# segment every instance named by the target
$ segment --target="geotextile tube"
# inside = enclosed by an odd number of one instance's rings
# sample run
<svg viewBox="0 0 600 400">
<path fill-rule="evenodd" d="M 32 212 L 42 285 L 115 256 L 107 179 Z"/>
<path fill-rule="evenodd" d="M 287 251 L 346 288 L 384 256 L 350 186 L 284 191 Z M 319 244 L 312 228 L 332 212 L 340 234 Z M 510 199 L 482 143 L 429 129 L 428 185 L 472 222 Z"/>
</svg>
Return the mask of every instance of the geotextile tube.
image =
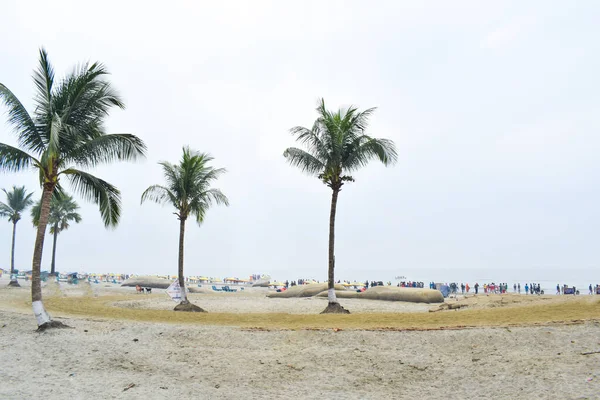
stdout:
<svg viewBox="0 0 600 400">
<path fill-rule="evenodd" d="M 342 298 L 351 298 L 377 300 L 394 301 L 400 301 L 418 303 L 443 303 L 444 299 L 442 294 L 439 290 L 416 288 L 408 288 L 389 286 L 376 286 L 370 288 L 363 292 L 358 293 L 358 292 L 350 290 L 344 292 L 336 291 L 336 296 Z M 327 297 L 327 291 L 318 294 L 317 297 Z"/>
<path fill-rule="evenodd" d="M 153 276 L 135 276 L 128 279 L 121 284 L 121 286 L 128 287 L 136 287 L 136 285 L 143 287 L 162 289 L 166 289 L 170 286 L 173 281 L 166 279 Z"/>
<path fill-rule="evenodd" d="M 267 297 L 274 298 L 281 298 L 304 297 L 312 297 L 324 291 L 327 291 L 328 287 L 328 283 L 315 283 L 311 284 L 292 286 L 286 290 L 282 292 L 275 292 L 267 294 Z M 334 285 L 336 292 L 346 290 L 344 286 L 340 284 Z"/>
<path fill-rule="evenodd" d="M 443 303 L 444 299 L 442 294 L 439 290 L 420 288 L 410 288 L 387 286 L 376 286 L 368 289 L 366 291 L 359 294 L 358 298 L 362 298 L 374 300 L 401 301 L 419 303 Z"/>
</svg>

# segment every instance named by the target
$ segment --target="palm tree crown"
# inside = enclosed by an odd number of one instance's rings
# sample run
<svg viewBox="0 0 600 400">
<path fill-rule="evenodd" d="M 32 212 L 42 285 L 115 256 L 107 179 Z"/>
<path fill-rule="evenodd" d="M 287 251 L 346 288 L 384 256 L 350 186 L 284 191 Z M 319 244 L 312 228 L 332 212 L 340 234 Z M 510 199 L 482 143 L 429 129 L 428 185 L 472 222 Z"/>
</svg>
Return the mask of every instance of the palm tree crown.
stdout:
<svg viewBox="0 0 600 400">
<path fill-rule="evenodd" d="M 357 108 L 351 107 L 333 112 L 327 110 L 323 98 L 317 107 L 318 117 L 311 129 L 299 126 L 293 128 L 289 131 L 295 136 L 297 141 L 306 147 L 306 151 L 301 149 L 292 147 L 285 150 L 284 155 L 290 164 L 298 167 L 303 171 L 317 176 L 328 186 L 335 190 L 340 190 L 345 181 L 353 181 L 352 176 L 346 174 L 353 172 L 366 165 L 371 159 L 378 159 L 386 166 L 395 163 L 397 154 L 394 143 L 390 140 L 372 138 L 364 133 L 367 127 L 369 118 L 376 109 L 372 108 L 359 112 Z"/>
<path fill-rule="evenodd" d="M 8 120 L 13 126 L 18 136 L 18 148 L 0 142 L 0 169 L 16 172 L 33 167 L 39 171 L 40 185 L 61 191 L 60 179 L 63 175 L 83 197 L 99 205 L 101 215 L 106 226 L 115 226 L 119 221 L 121 206 L 119 190 L 109 183 L 75 167 L 88 168 L 118 160 L 133 160 L 144 155 L 146 148 L 143 142 L 133 134 L 106 134 L 103 124 L 105 118 L 112 107 L 124 108 L 124 104 L 105 77 L 108 73 L 103 65 L 98 63 L 84 64 L 55 85 L 54 71 L 45 50 L 41 48 L 39 66 L 33 76 L 36 89 L 34 114 L 29 114 L 21 102 L 4 84 L 0 83 L 0 98 L 8 108 Z"/>
<path fill-rule="evenodd" d="M 229 205 L 228 199 L 219 189 L 211 188 L 211 183 L 227 171 L 223 168 L 214 168 L 207 165 L 213 159 L 209 154 L 196 152 L 184 146 L 183 156 L 179 164 L 175 165 L 165 161 L 159 163 L 162 167 L 167 186 L 157 185 L 150 186 L 142 195 L 141 203 L 148 200 L 161 204 L 170 204 L 176 209 L 175 213 L 180 220 L 186 220 L 190 215 L 194 216 L 199 225 L 203 222 L 207 211 L 213 203 Z"/>
<path fill-rule="evenodd" d="M 58 233 L 68 229 L 70 226 L 70 222 L 80 223 L 82 219 L 81 215 L 78 213 L 79 207 L 71 195 L 64 194 L 53 197 L 50 204 L 50 212 L 48 222 L 51 234 Z M 38 226 L 41 209 L 41 201 L 39 201 L 31 208 L 31 214 L 34 226 Z"/>
<path fill-rule="evenodd" d="M 14 186 L 10 192 L 5 189 L 2 189 L 6 195 L 7 199 L 6 203 L 0 201 L 0 217 L 8 218 L 9 221 L 15 224 L 21 219 L 21 213 L 30 206 L 34 202 L 31 198 L 33 193 L 27 193 L 24 186 L 20 187 Z"/>
</svg>

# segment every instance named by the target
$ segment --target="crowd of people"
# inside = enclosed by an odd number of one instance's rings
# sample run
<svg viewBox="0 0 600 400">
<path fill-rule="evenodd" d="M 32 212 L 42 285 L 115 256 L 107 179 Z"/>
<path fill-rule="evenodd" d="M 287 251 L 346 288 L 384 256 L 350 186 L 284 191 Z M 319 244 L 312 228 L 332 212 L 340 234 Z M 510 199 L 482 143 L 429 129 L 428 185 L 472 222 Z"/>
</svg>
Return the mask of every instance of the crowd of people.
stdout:
<svg viewBox="0 0 600 400">
<path fill-rule="evenodd" d="M 482 289 L 484 294 L 504 294 L 509 292 L 509 288 L 507 283 L 501 283 L 497 284 L 492 282 L 490 283 L 485 283 L 481 286 L 477 282 L 473 287 L 473 292 L 478 295 L 480 286 Z M 431 289 L 441 289 L 442 286 L 448 286 L 450 294 L 458 294 L 459 292 L 463 294 L 470 293 L 471 289 L 469 284 L 453 282 L 449 284 L 443 284 L 432 282 L 430 282 L 429 287 Z M 523 287 L 525 294 L 530 295 L 536 294 L 543 295 L 544 291 L 539 283 L 526 283 Z M 578 294 L 580 293 L 575 286 L 562 285 L 556 284 L 556 295 L 569 294 Z M 588 295 L 596 294 L 600 295 L 600 285 L 598 284 L 594 286 L 591 283 L 588 288 Z M 521 283 L 513 283 L 513 293 L 522 294 L 522 288 Z"/>
<path fill-rule="evenodd" d="M 476 282 L 472 287 L 467 283 L 461 283 L 453 282 L 448 284 L 432 282 L 429 283 L 429 288 L 439 290 L 446 285 L 448 288 L 448 292 L 452 294 L 468 294 L 470 293 L 479 294 L 480 288 L 484 294 L 504 294 L 509 292 L 509 287 L 508 283 L 497 283 L 493 282 L 480 284 Z M 530 295 L 536 294 L 543 295 L 544 293 L 540 283 L 533 283 L 527 282 L 522 287 L 521 283 L 514 283 L 512 287 L 514 293 L 522 294 L 522 288 L 525 294 Z M 556 284 L 556 294 L 579 294 L 577 288 Z M 420 288 L 424 288 L 424 282 L 410 281 L 401 281 L 396 284 L 397 287 Z M 391 286 L 393 282 L 373 281 L 366 280 L 361 286 L 365 288 L 380 286 Z M 305 279 L 298 279 L 291 281 L 285 280 L 285 287 L 300 285 L 317 282 L 317 281 Z M 600 295 L 600 285 L 594 285 L 590 284 L 588 288 L 589 294 L 596 294 Z M 357 281 L 352 282 L 347 280 L 339 280 L 335 283 L 349 285 Z"/>
</svg>

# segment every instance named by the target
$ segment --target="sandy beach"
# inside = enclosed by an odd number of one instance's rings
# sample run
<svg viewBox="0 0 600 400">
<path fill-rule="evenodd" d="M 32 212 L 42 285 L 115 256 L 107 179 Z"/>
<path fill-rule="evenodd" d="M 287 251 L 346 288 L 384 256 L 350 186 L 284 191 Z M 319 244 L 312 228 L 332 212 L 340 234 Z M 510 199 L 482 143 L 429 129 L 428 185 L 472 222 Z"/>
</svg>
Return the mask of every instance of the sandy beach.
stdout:
<svg viewBox="0 0 600 400">
<path fill-rule="evenodd" d="M 470 398 L 491 397 L 505 399 L 531 397 L 547 399 L 596 399 L 600 390 L 600 352 L 600 323 L 597 318 L 519 326 L 496 326 L 433 330 L 377 329 L 252 328 L 242 323 L 224 326 L 215 323 L 164 321 L 160 322 L 134 321 L 111 316 L 85 315 L 60 311 L 65 304 L 76 304 L 90 298 L 105 299 L 115 311 L 170 310 L 175 304 L 161 291 L 148 295 L 138 295 L 133 288 L 121 288 L 115 285 L 46 285 L 44 291 L 50 314 L 72 328 L 38 333 L 28 304 L 29 290 L 25 281 L 22 289 L 5 288 L 4 277 L 0 289 L 1 375 L 0 398 L 206 398 L 225 399 L 236 398 L 257 399 L 286 396 L 305 399 L 345 398 L 350 399 L 383 398 Z M 210 311 L 210 315 L 231 315 L 235 316 L 272 314 L 297 318 L 318 313 L 326 304 L 326 299 L 268 299 L 263 289 L 232 293 L 200 293 L 191 295 L 192 301 Z M 374 321 L 394 313 L 402 319 L 411 315 L 430 316 L 461 315 L 470 311 L 445 311 L 430 313 L 437 305 L 346 299 L 341 303 L 353 312 L 352 319 L 367 315 Z M 468 304 L 473 311 L 508 307 L 512 309 L 556 302 L 588 301 L 600 307 L 595 297 L 546 298 L 535 296 L 480 296 L 450 301 Z"/>
</svg>

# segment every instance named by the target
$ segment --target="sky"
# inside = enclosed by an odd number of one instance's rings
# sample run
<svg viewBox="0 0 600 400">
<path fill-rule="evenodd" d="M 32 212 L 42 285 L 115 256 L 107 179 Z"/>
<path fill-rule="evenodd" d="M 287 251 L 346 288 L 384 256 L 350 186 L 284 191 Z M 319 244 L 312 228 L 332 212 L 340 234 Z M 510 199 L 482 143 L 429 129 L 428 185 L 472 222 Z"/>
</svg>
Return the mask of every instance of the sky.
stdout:
<svg viewBox="0 0 600 400">
<path fill-rule="evenodd" d="M 600 280 L 598 230 L 600 223 L 600 26 L 600 4 L 595 1 L 350 1 L 105 1 L 101 3 L 58 1 L 3 2 L 0 6 L 0 79 L 31 111 L 34 88 L 31 75 L 38 62 L 38 49 L 45 46 L 59 77 L 85 61 L 101 61 L 111 73 L 110 81 L 122 96 L 128 108 L 111 112 L 106 124 L 108 133 L 135 133 L 149 146 L 146 160 L 98 167 L 91 172 L 116 185 L 122 191 L 123 209 L 121 222 L 115 230 L 104 229 L 97 207 L 76 196 L 84 220 L 58 236 L 57 270 L 70 271 L 176 274 L 179 224 L 171 208 L 139 201 L 144 188 L 164 181 L 158 161 L 178 161 L 184 144 L 215 157 L 213 165 L 229 171 L 214 184 L 229 197 L 230 206 L 210 208 L 203 226 L 187 223 L 185 269 L 187 275 L 246 277 L 258 273 L 281 279 L 326 279 L 330 190 L 318 180 L 286 164 L 282 151 L 295 144 L 289 128 L 312 125 L 317 116 L 315 108 L 321 97 L 332 110 L 353 105 L 362 108 L 377 107 L 367 134 L 395 141 L 399 162 L 388 168 L 375 161 L 353 175 L 357 182 L 344 186 L 339 198 L 336 231 L 336 278 L 393 280 L 397 275 L 419 280 L 524 279 Z M 17 225 L 16 268 L 30 269 L 35 232 L 28 215 Z M 40 197 L 37 175 L 31 171 L 18 174 L 0 172 L 0 188 L 23 185 Z M 0 223 L 0 266 L 9 268 L 11 223 Z M 16 145 L 15 133 L 6 122 L 6 108 L 0 105 L 0 142 Z M 50 269 L 51 235 L 47 235 L 42 268 Z"/>
</svg>

